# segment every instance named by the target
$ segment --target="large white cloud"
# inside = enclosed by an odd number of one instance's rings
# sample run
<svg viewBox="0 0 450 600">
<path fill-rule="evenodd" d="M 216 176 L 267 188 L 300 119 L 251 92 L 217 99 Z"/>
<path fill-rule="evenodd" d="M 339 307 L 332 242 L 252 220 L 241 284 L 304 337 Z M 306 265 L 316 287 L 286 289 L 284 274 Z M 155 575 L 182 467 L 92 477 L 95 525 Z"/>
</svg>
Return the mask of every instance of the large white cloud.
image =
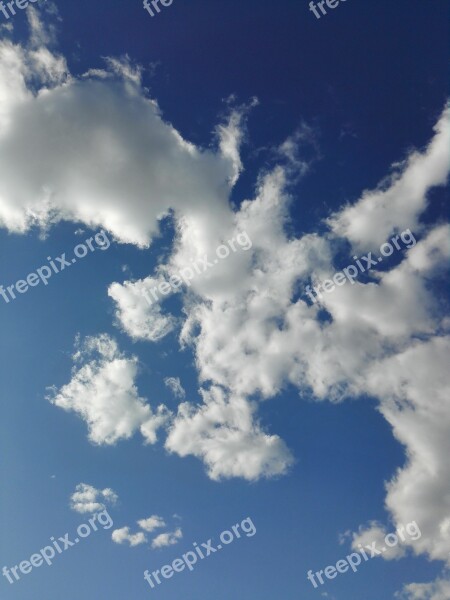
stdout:
<svg viewBox="0 0 450 600">
<path fill-rule="evenodd" d="M 450 396 L 450 382 L 448 374 L 448 357 L 450 353 L 450 336 L 433 338 L 425 342 L 417 342 L 402 353 L 373 366 L 367 373 L 367 390 L 382 398 L 380 410 L 393 428 L 394 434 L 407 449 L 408 455 L 407 465 L 400 469 L 387 488 L 387 507 L 396 524 L 416 520 L 424 534 L 411 546 L 416 553 L 426 552 L 431 558 L 450 562 L 450 467 L 448 459 L 450 455 L 450 406 L 448 400 Z"/>
<path fill-rule="evenodd" d="M 163 120 L 157 102 L 147 97 L 140 83 L 139 70 L 133 70 L 126 61 L 109 60 L 108 69 L 80 79 L 66 75 L 66 64 L 45 46 L 32 43 L 26 48 L 3 40 L 0 44 L 0 153 L 0 224 L 12 231 L 23 232 L 35 225 L 46 226 L 64 219 L 81 222 L 94 228 L 101 225 L 120 241 L 146 247 L 157 232 L 159 220 L 173 208 L 182 216 L 185 212 L 203 214 L 205 207 L 222 223 L 229 219 L 228 194 L 236 175 L 236 148 L 239 142 L 234 133 L 240 118 L 236 112 L 218 132 L 221 143 L 217 152 L 201 149 L 185 141 L 171 125 Z M 35 23 L 39 23 L 33 8 L 29 10 Z M 39 88 L 32 92 L 32 85 Z"/>
</svg>

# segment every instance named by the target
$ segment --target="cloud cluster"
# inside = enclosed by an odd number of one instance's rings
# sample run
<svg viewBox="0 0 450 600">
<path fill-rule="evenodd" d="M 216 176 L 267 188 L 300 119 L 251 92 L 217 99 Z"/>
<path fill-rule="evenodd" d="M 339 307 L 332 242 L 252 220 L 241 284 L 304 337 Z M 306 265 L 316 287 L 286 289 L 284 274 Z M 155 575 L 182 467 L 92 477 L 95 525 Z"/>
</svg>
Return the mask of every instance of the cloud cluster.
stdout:
<svg viewBox="0 0 450 600">
<path fill-rule="evenodd" d="M 95 513 L 106 509 L 106 504 L 115 504 L 118 498 L 116 493 L 112 489 L 107 488 L 100 490 L 86 483 L 81 483 L 76 486 L 76 491 L 70 496 L 70 506 L 72 510 L 81 513 Z"/>
<path fill-rule="evenodd" d="M 70 496 L 70 506 L 72 510 L 83 514 L 87 513 L 91 514 L 105 510 L 107 504 L 114 505 L 118 500 L 118 496 L 111 488 L 97 489 L 93 486 L 85 483 L 81 483 L 76 486 L 75 492 Z M 152 533 L 158 529 L 167 528 L 164 518 L 155 514 L 137 521 L 140 530 L 135 533 L 130 533 L 130 527 L 126 526 L 113 530 L 111 535 L 112 541 L 118 544 L 122 544 L 126 543 L 131 547 L 138 546 L 148 542 L 148 538 L 147 534 Z M 160 548 L 176 544 L 182 537 L 182 529 L 179 527 L 172 531 L 163 532 L 159 534 L 152 539 L 151 548 Z"/>
<path fill-rule="evenodd" d="M 147 533 L 152 533 L 155 529 L 166 527 L 166 523 L 162 517 L 157 515 L 153 515 L 149 517 L 139 520 L 137 523 L 141 530 L 133 534 L 130 533 L 130 527 L 126 526 L 112 531 L 112 541 L 118 544 L 128 543 L 131 548 L 148 542 L 148 538 Z M 152 539 L 151 546 L 154 549 L 170 546 L 176 544 L 182 537 L 182 529 L 179 527 L 172 532 L 168 531 L 159 534 Z"/>
<path fill-rule="evenodd" d="M 417 520 L 423 533 L 413 550 L 448 563 L 450 550 L 449 438 L 450 412 L 448 401 L 450 378 L 445 358 L 450 348 L 450 325 L 441 288 L 449 255 L 447 224 L 425 225 L 421 218 L 433 187 L 446 185 L 449 170 L 450 130 L 448 105 L 437 120 L 434 135 L 425 149 L 412 151 L 376 189 L 364 191 L 359 200 L 330 216 L 327 230 L 296 237 L 289 233 L 290 183 L 307 169 L 295 148 L 299 140 L 294 136 L 279 146 L 290 163 L 262 173 L 254 196 L 233 209 L 229 192 L 243 168 L 239 153 L 247 107 L 236 110 L 217 128 L 218 148 L 205 150 L 189 143 L 163 118 L 155 100 L 148 97 L 140 82 L 140 72 L 126 60 L 109 60 L 105 70 L 92 71 L 79 79 L 68 74 L 64 60 L 46 47 L 35 19 L 31 44 L 27 47 L 0 41 L 0 182 L 0 226 L 19 233 L 37 225 L 44 231 L 62 219 L 106 229 L 118 241 L 146 248 L 159 230 L 160 219 L 171 214 L 176 233 L 169 259 L 141 281 L 112 282 L 109 291 L 119 324 L 133 338 L 156 342 L 179 325 L 178 319 L 144 302 L 140 288 L 209 254 L 221 243 L 245 230 L 254 244 L 250 252 L 234 254 L 181 293 L 184 309 L 180 341 L 194 350 L 203 403 L 182 402 L 172 419 L 163 406 L 154 413 L 136 390 L 137 358 L 124 356 L 109 336 L 90 338 L 76 358 L 79 363 L 69 383 L 51 397 L 56 406 L 76 412 L 87 422 L 91 441 L 112 444 L 140 430 L 148 442 L 155 442 L 158 427 L 168 426 L 167 450 L 202 458 L 212 479 L 239 476 L 250 480 L 285 473 L 293 459 L 281 438 L 262 429 L 257 418 L 258 400 L 274 397 L 289 384 L 318 401 L 340 402 L 349 397 L 373 396 L 397 439 L 404 445 L 407 461 L 387 486 L 386 506 L 394 524 Z M 417 235 L 418 245 L 399 254 L 397 263 L 383 262 L 383 270 L 373 269 L 366 280 L 337 289 L 312 307 L 301 297 L 304 285 L 334 273 L 337 254 L 376 248 L 393 234 L 408 227 Z M 445 594 L 446 581 L 410 588 L 412 594 Z"/>
</svg>

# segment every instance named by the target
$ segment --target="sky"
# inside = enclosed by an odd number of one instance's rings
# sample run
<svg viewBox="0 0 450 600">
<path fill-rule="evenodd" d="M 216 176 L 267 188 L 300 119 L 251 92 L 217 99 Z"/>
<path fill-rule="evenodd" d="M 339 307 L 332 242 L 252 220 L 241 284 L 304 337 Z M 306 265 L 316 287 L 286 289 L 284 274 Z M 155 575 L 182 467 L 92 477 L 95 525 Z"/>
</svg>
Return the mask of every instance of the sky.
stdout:
<svg viewBox="0 0 450 600">
<path fill-rule="evenodd" d="M 450 94 L 448 85 L 449 7 L 447 0 L 352 0 L 311 5 L 308 0 L 175 0 L 152 17 L 139 0 L 38 1 L 0 16 L 0 437 L 1 599 L 22 600 L 158 598 L 165 600 L 298 600 L 448 600 L 450 596 L 450 411 L 448 277 L 449 242 Z"/>
</svg>

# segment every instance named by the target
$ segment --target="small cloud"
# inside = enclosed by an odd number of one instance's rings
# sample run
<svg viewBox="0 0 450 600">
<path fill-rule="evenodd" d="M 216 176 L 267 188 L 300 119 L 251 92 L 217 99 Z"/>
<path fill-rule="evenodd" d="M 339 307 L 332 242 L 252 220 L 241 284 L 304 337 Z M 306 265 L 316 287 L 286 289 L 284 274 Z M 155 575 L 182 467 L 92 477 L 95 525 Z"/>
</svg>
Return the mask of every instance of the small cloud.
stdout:
<svg viewBox="0 0 450 600">
<path fill-rule="evenodd" d="M 340 134 L 339 136 L 339 140 L 341 140 L 345 137 L 351 137 L 357 139 L 358 137 L 352 125 L 348 123 L 345 123 L 341 128 Z"/>
<path fill-rule="evenodd" d="M 382 548 L 382 552 L 379 556 L 386 560 L 396 560 L 405 556 L 406 552 L 405 546 L 400 541 L 395 545 L 386 547 L 385 542 L 387 531 L 383 525 L 375 521 L 371 521 L 366 528 L 361 526 L 358 532 L 352 534 L 353 539 L 352 544 L 352 549 L 357 551 L 359 546 L 367 547 L 375 542 L 376 548 Z"/>
<path fill-rule="evenodd" d="M 146 533 L 150 533 L 159 528 L 166 527 L 165 521 L 162 516 L 154 515 L 149 517 L 136 522 L 143 531 L 132 534 L 130 532 L 130 527 L 126 526 L 112 531 L 112 541 L 118 544 L 128 543 L 131 548 L 148 542 Z M 152 542 L 152 548 L 162 548 L 176 544 L 182 537 L 182 529 L 178 527 L 175 531 L 162 533 L 154 538 Z"/>
<path fill-rule="evenodd" d="M 181 528 L 177 528 L 174 532 L 161 533 L 156 537 L 152 540 L 152 548 L 161 548 L 177 544 L 182 537 L 182 532 Z"/>
<path fill-rule="evenodd" d="M 105 79 L 112 76 L 111 75 L 111 74 L 106 71 L 102 69 L 89 69 L 88 71 L 82 74 L 83 79 L 84 78 L 93 78 L 97 77 L 101 79 Z"/>
<path fill-rule="evenodd" d="M 130 530 L 128 526 L 112 531 L 112 539 L 116 544 L 121 544 L 127 541 L 130 547 L 134 547 L 142 544 L 147 542 L 147 538 L 143 532 L 139 532 L 134 534 L 130 534 Z"/>
<path fill-rule="evenodd" d="M 76 490 L 72 495 L 70 499 L 70 506 L 72 510 L 81 513 L 93 513 L 106 509 L 105 502 L 109 504 L 115 504 L 118 498 L 117 494 L 110 488 L 99 490 L 92 486 L 84 483 L 81 483 L 76 486 Z"/>
<path fill-rule="evenodd" d="M 147 70 L 149 77 L 154 77 L 158 68 L 161 64 L 161 61 L 153 61 L 149 63 L 148 66 Z"/>
<path fill-rule="evenodd" d="M 171 377 L 166 377 L 164 380 L 165 385 L 169 388 L 175 397 L 179 399 L 185 399 L 186 393 L 182 386 L 179 378 Z"/>
<path fill-rule="evenodd" d="M 12 22 L 8 22 L 10 23 L 7 23 L 0 25 L 0 31 L 6 31 L 10 33 L 12 32 L 14 28 Z"/>
<path fill-rule="evenodd" d="M 350 530 L 348 530 L 344 532 L 339 534 L 338 539 L 339 545 L 344 545 L 347 541 L 348 540 L 352 538 L 352 531 Z"/>
<path fill-rule="evenodd" d="M 166 524 L 163 518 L 157 515 L 152 515 L 150 518 L 142 519 L 137 522 L 140 528 L 144 530 L 149 533 L 158 528 L 165 527 Z"/>
</svg>

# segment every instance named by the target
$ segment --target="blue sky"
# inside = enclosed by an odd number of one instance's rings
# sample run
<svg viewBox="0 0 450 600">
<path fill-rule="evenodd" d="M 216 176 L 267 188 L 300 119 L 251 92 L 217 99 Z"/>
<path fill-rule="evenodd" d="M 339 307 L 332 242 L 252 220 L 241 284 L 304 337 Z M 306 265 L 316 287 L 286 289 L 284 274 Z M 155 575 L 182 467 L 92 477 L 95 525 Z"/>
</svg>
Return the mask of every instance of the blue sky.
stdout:
<svg viewBox="0 0 450 600">
<path fill-rule="evenodd" d="M 303 1 L 176 0 L 152 19 L 138 1 L 59 2 L 40 4 L 0 23 L 0 283 L 5 289 L 65 253 L 71 260 L 75 247 L 102 231 L 109 241 L 67 268 L 7 302 L 0 296 L 1 342 L 1 566 L 14 567 L 66 532 L 73 538 L 95 511 L 75 511 L 71 498 L 81 484 L 91 485 L 115 522 L 12 584 L 2 576 L 0 597 L 15 600 L 120 598 L 287 600 L 299 598 L 441 600 L 449 599 L 450 512 L 448 334 L 448 179 L 450 140 L 447 75 L 449 10 L 446 0 L 344 1 L 318 21 Z M 335 564 L 357 549 L 414 520 L 421 529 L 421 537 L 315 588 L 306 575 Z M 151 590 L 142 573 L 159 569 L 211 537 L 217 546 L 220 533 L 250 517 L 257 534 L 236 539 L 227 547 Z M 404 245 L 353 284 L 348 281 L 311 305 L 305 294 L 308 285 L 316 285 L 370 252 L 379 257 L 381 245 L 407 229 L 414 234 L 414 246 Z M 149 306 L 140 291 L 160 284 L 246 231 L 253 247 L 238 250 L 155 306 Z M 182 532 L 174 545 L 151 546 L 157 534 Z M 146 532 L 136 521 L 158 515 L 164 526 Z M 177 377 L 184 391 L 177 396 L 164 381 Z M 114 490 L 114 503 L 101 500 L 105 489 Z M 142 543 L 130 546 L 130 536 L 140 532 Z"/>
</svg>

